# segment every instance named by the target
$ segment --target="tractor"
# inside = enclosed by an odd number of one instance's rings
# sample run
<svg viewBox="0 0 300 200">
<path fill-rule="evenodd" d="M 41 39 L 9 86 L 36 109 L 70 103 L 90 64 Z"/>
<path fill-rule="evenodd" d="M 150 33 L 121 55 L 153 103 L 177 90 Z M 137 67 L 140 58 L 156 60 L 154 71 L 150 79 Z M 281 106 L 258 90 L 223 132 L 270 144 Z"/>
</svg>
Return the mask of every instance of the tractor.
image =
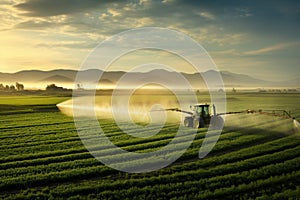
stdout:
<svg viewBox="0 0 300 200">
<path fill-rule="evenodd" d="M 210 104 L 197 104 L 193 106 L 190 106 L 191 110 L 193 110 L 193 111 L 192 115 L 188 116 L 186 116 L 184 120 L 184 124 L 186 127 L 190 127 L 199 128 L 205 127 L 205 125 L 209 125 L 212 117 L 216 117 L 215 107 L 213 104 L 212 108 L 213 114 L 211 114 Z"/>
<path fill-rule="evenodd" d="M 168 111 L 173 111 L 180 112 L 190 115 L 185 117 L 184 122 L 184 126 L 188 127 L 201 128 L 202 128 L 210 124 L 211 124 L 213 128 L 223 127 L 222 126 L 224 122 L 223 118 L 217 114 L 216 113 L 216 109 L 214 105 L 210 106 L 209 104 L 195 104 L 194 106 L 190 106 L 190 107 L 193 112 L 185 111 L 177 108 L 167 109 L 164 110 Z"/>
<path fill-rule="evenodd" d="M 189 115 L 185 117 L 183 124 L 187 127 L 202 128 L 207 126 L 210 125 L 212 129 L 222 129 L 224 122 L 223 118 L 221 117 L 222 115 L 235 114 L 239 114 L 244 113 L 270 115 L 279 117 L 292 119 L 294 120 L 295 118 L 291 116 L 291 113 L 284 110 L 261 110 L 261 109 L 257 111 L 255 110 L 245 110 L 236 112 L 216 113 L 216 110 L 215 105 L 210 106 L 209 104 L 195 104 L 194 106 L 190 106 L 190 107 L 193 112 L 187 111 L 182 110 L 177 108 L 173 108 L 160 110 L 151 110 L 154 111 L 173 111 L 187 114 Z"/>
</svg>

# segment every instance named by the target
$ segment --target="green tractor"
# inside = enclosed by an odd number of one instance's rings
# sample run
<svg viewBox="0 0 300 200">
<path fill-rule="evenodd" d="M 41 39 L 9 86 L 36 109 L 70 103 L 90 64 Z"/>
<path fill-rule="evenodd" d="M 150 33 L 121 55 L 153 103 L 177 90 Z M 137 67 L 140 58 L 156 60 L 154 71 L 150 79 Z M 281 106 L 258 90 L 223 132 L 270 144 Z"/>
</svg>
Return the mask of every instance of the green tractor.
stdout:
<svg viewBox="0 0 300 200">
<path fill-rule="evenodd" d="M 216 110 L 215 105 L 210 106 L 209 104 L 195 104 L 194 106 L 190 106 L 190 107 L 193 112 L 186 111 L 175 108 L 160 110 L 153 110 L 156 111 L 172 111 L 181 112 L 189 115 L 184 118 L 184 126 L 189 127 L 200 128 L 207 127 L 209 124 L 211 129 L 222 129 L 224 124 L 224 119 L 223 121 L 222 115 L 235 114 L 239 114 L 244 113 L 270 115 L 284 118 L 295 119 L 295 118 L 291 116 L 291 113 L 284 110 L 244 110 L 235 112 L 217 113 L 216 114 Z"/>
<path fill-rule="evenodd" d="M 186 111 L 178 109 L 179 108 L 169 109 L 165 109 L 168 111 L 173 111 L 180 112 L 190 115 L 185 117 L 184 121 L 184 125 L 187 127 L 202 128 L 207 126 L 211 123 L 212 128 L 218 129 L 223 127 L 224 121 L 222 117 L 216 113 L 216 109 L 214 105 L 210 106 L 209 104 L 195 104 L 194 106 L 190 106 L 190 107 L 193 112 Z"/>
</svg>

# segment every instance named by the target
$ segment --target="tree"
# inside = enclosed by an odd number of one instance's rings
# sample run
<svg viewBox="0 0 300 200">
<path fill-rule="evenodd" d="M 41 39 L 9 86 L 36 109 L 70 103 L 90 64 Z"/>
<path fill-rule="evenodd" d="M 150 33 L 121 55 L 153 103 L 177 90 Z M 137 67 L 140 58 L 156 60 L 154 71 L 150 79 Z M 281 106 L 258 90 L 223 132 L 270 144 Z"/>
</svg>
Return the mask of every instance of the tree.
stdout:
<svg viewBox="0 0 300 200">
<path fill-rule="evenodd" d="M 55 84 L 51 84 L 47 86 L 46 89 L 46 90 L 50 91 L 48 90 L 57 90 L 58 88 Z"/>
<path fill-rule="evenodd" d="M 3 84 L 0 84 L 0 90 L 4 90 L 5 88 Z"/>
<path fill-rule="evenodd" d="M 62 87 L 56 86 L 55 84 L 51 84 L 46 87 L 46 91 L 66 91 L 68 90 Z"/>
<path fill-rule="evenodd" d="M 19 92 L 20 91 L 24 90 L 24 85 L 17 82 L 16 83 L 16 88 Z"/>
<path fill-rule="evenodd" d="M 14 91 L 16 90 L 14 85 L 11 85 L 9 88 L 9 90 Z"/>
<path fill-rule="evenodd" d="M 232 90 L 233 93 L 236 93 L 236 89 L 234 87 Z"/>
</svg>

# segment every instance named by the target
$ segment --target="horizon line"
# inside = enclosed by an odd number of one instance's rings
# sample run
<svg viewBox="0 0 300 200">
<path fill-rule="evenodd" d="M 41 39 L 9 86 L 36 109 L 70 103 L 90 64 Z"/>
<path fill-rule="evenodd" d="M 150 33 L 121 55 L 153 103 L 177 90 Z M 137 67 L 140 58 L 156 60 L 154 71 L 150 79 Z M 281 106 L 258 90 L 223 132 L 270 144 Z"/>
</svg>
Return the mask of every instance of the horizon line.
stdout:
<svg viewBox="0 0 300 200">
<path fill-rule="evenodd" d="M 68 69 L 61 68 L 57 69 L 46 70 L 38 69 L 33 69 L 23 70 L 12 72 L 4 72 L 0 71 L 0 73 L 5 74 L 14 74 L 22 72 L 26 72 L 35 71 L 44 72 L 61 71 L 76 71 L 78 72 L 83 71 L 96 70 L 106 72 L 117 72 L 134 73 L 146 73 L 151 72 L 157 70 L 162 70 L 168 72 L 175 72 L 187 74 L 195 74 L 200 73 L 198 72 L 190 73 L 182 71 L 172 71 L 164 69 L 154 69 L 147 71 L 136 72 L 132 72 L 124 70 L 113 70 L 105 71 L 100 69 L 94 68 L 84 70 Z M 213 69 L 205 71 L 200 72 L 201 73 L 210 72 L 208 71 L 223 72 L 227 72 L 242 75 L 247 75 L 245 74 L 231 72 L 227 70 L 224 71 L 220 70 L 211 70 Z"/>
</svg>

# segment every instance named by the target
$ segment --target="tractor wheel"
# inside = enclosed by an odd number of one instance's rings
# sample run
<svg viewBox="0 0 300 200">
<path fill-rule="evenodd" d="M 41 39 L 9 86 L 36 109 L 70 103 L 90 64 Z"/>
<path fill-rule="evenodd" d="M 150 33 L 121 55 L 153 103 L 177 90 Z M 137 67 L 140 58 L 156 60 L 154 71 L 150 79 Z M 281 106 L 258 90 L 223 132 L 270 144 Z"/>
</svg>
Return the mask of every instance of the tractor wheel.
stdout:
<svg viewBox="0 0 300 200">
<path fill-rule="evenodd" d="M 223 128 L 224 122 L 223 118 L 222 117 L 217 115 L 218 116 L 215 116 L 211 117 L 210 126 L 211 124 L 212 129 L 214 129 L 219 130 Z"/>
<path fill-rule="evenodd" d="M 184 126 L 187 127 L 192 127 L 193 123 L 192 125 L 192 120 L 189 118 L 185 118 L 184 122 Z"/>
<path fill-rule="evenodd" d="M 193 123 L 193 127 L 195 128 L 199 128 L 200 122 L 199 124 L 199 119 L 195 119 Z"/>
</svg>

